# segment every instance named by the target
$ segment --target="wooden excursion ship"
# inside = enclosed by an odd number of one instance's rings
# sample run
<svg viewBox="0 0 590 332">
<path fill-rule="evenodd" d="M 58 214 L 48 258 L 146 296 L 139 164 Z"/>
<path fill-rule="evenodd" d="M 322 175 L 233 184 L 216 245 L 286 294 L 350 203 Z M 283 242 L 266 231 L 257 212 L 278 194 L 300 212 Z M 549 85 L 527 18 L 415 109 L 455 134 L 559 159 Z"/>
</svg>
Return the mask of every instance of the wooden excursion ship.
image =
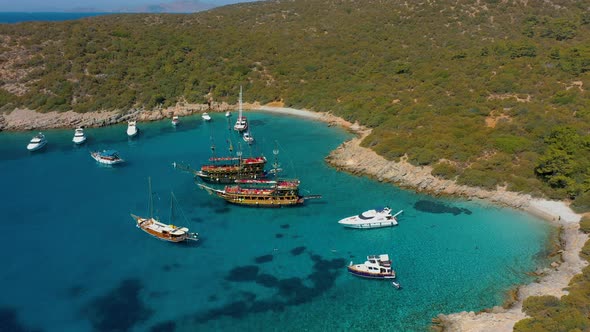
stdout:
<svg viewBox="0 0 590 332">
<path fill-rule="evenodd" d="M 151 186 L 151 179 L 149 179 L 149 210 L 150 214 L 149 218 L 145 218 L 132 214 L 130 215 L 136 222 L 136 226 L 150 235 L 161 240 L 172 242 L 182 242 L 187 240 L 198 241 L 198 233 L 191 233 L 187 227 L 180 227 L 170 224 L 166 224 L 153 217 L 153 200 Z M 175 198 L 174 194 L 171 192 L 171 204 L 170 217 L 172 220 L 173 209 Z"/>
<path fill-rule="evenodd" d="M 303 204 L 308 199 L 322 198 L 318 195 L 302 196 L 299 192 L 300 181 L 296 179 L 279 179 L 275 178 L 274 180 L 264 179 L 239 179 L 235 180 L 236 185 L 228 185 L 223 189 L 217 189 L 201 184 L 197 184 L 200 188 L 204 189 L 211 194 L 214 194 L 233 204 L 258 207 L 271 207 L 294 206 Z M 278 148 L 272 151 L 275 156 L 275 161 L 272 172 L 276 175 L 278 172 L 278 162 L 276 162 L 276 157 L 278 153 Z"/>
<path fill-rule="evenodd" d="M 237 180 L 242 179 L 261 179 L 267 176 L 264 169 L 267 161 L 267 159 L 263 156 L 244 158 L 240 155 L 236 157 L 216 157 L 210 158 L 208 164 L 201 166 L 201 169 L 194 174 L 203 180 L 203 181 L 211 183 L 220 183 L 224 184 L 233 183 Z"/>
</svg>

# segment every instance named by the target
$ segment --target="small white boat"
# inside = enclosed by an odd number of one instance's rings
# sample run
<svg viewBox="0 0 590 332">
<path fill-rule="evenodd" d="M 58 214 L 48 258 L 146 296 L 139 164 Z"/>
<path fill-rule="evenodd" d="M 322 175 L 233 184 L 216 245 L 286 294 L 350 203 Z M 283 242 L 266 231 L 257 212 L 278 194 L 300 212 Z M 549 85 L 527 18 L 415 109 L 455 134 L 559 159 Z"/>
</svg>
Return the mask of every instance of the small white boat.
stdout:
<svg viewBox="0 0 590 332">
<path fill-rule="evenodd" d="M 138 131 L 138 129 L 136 125 L 136 121 L 129 121 L 128 123 L 127 134 L 129 137 L 133 137 L 137 135 Z"/>
<path fill-rule="evenodd" d="M 83 128 L 79 127 L 75 130 L 75 132 L 72 141 L 74 143 L 78 145 L 83 144 L 86 140 L 86 135 L 85 137 Z"/>
<path fill-rule="evenodd" d="M 350 273 L 357 276 L 366 278 L 379 279 L 392 279 L 396 278 L 395 272 L 392 268 L 392 263 L 387 254 L 383 254 L 379 255 L 373 255 L 367 256 L 367 260 L 362 264 L 358 264 L 354 265 L 352 260 L 347 268 Z"/>
<path fill-rule="evenodd" d="M 397 289 L 401 289 L 401 287 L 400 283 L 393 281 L 392 280 L 392 285 Z"/>
<path fill-rule="evenodd" d="M 226 111 L 225 116 L 229 118 L 229 117 L 233 116 L 232 115 L 230 111 Z"/>
<path fill-rule="evenodd" d="M 177 126 L 180 122 L 179 117 L 177 116 L 173 116 L 172 119 L 171 123 L 173 126 Z"/>
<path fill-rule="evenodd" d="M 389 207 L 379 208 L 369 210 L 362 213 L 358 215 L 345 218 L 337 222 L 346 227 L 352 228 L 363 229 L 378 228 L 383 227 L 394 226 L 398 224 L 396 217 L 404 211 L 402 210 L 392 216 L 391 214 L 391 210 Z"/>
<path fill-rule="evenodd" d="M 211 116 L 206 112 L 202 114 L 202 116 L 203 120 L 208 121 L 212 120 L 211 119 Z"/>
<path fill-rule="evenodd" d="M 44 135 L 40 132 L 32 138 L 27 146 L 27 150 L 31 151 L 35 151 L 40 149 L 44 147 L 47 143 L 47 141 Z"/>
<path fill-rule="evenodd" d="M 254 138 L 253 137 L 250 133 L 249 131 L 243 133 L 243 140 L 249 144 L 252 144 L 254 142 Z"/>
<path fill-rule="evenodd" d="M 108 165 L 113 165 L 118 164 L 124 162 L 124 161 L 119 155 L 117 151 L 113 150 L 105 150 L 101 151 L 91 152 L 91 154 L 92 158 L 96 160 L 97 162 Z"/>
</svg>

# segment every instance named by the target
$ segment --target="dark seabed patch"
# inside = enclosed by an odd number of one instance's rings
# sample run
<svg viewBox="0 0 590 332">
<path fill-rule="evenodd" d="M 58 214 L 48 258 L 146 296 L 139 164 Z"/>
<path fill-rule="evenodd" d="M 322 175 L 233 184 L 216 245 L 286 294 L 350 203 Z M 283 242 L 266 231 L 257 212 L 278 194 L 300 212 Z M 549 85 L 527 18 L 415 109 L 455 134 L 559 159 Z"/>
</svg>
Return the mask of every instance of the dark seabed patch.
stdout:
<svg viewBox="0 0 590 332">
<path fill-rule="evenodd" d="M 414 204 L 414 209 L 423 212 L 433 213 L 435 214 L 450 213 L 454 215 L 458 215 L 464 213 L 469 215 L 473 213 L 469 210 L 464 208 L 460 208 L 447 205 L 443 203 L 425 200 L 420 200 Z"/>
<path fill-rule="evenodd" d="M 180 268 L 182 266 L 178 263 L 174 263 L 170 264 L 166 264 L 162 266 L 162 270 L 166 272 L 172 271 L 172 270 Z"/>
<path fill-rule="evenodd" d="M 273 260 L 273 255 L 271 254 L 266 255 L 260 256 L 255 258 L 255 262 L 259 264 L 269 262 Z"/>
<path fill-rule="evenodd" d="M 297 256 L 303 253 L 306 249 L 306 247 L 304 246 L 299 246 L 297 247 L 292 249 L 290 252 L 292 255 Z"/>
<path fill-rule="evenodd" d="M 288 224 L 284 224 L 280 225 L 280 228 L 285 229 L 289 229 L 290 227 L 290 225 Z"/>
<path fill-rule="evenodd" d="M 269 274 L 259 274 L 256 279 L 255 281 L 256 283 L 268 288 L 276 287 L 278 285 L 279 281 L 276 277 Z"/>
<path fill-rule="evenodd" d="M 175 331 L 176 327 L 176 323 L 172 321 L 167 321 L 165 322 L 159 323 L 151 327 L 150 332 L 171 332 Z"/>
<path fill-rule="evenodd" d="M 223 207 L 217 208 L 213 211 L 216 213 L 223 214 L 228 213 L 232 210 L 229 207 L 225 206 Z"/>
<path fill-rule="evenodd" d="M 15 308 L 4 307 L 0 309 L 0 331 L 13 332 L 35 332 L 42 331 L 39 329 L 32 329 L 24 325 L 18 320 L 18 316 Z"/>
<path fill-rule="evenodd" d="M 208 299 L 209 302 L 214 302 L 218 300 L 218 298 L 216 294 L 213 294 L 209 296 Z"/>
<path fill-rule="evenodd" d="M 122 281 L 119 286 L 107 293 L 87 303 L 82 312 L 96 331 L 126 331 L 130 330 L 138 324 L 148 319 L 153 312 L 141 301 L 140 296 L 143 286 L 139 279 L 128 279 Z"/>
<path fill-rule="evenodd" d="M 225 278 L 225 279 L 229 281 L 240 282 L 254 281 L 256 279 L 259 269 L 256 265 L 249 265 L 247 266 L 243 266 L 237 267 L 231 270 Z"/>
<path fill-rule="evenodd" d="M 245 273 L 249 276 L 239 278 L 251 280 L 254 275 L 254 281 L 262 286 L 275 289 L 276 294 L 267 299 L 262 299 L 256 300 L 255 296 L 247 296 L 242 293 L 242 297 L 221 307 L 197 314 L 193 317 L 196 324 L 226 316 L 239 319 L 249 314 L 270 311 L 281 311 L 289 306 L 296 305 L 308 302 L 321 295 L 334 285 L 336 279 L 346 265 L 346 259 L 338 259 L 326 260 L 318 255 L 309 255 L 314 263 L 312 273 L 305 278 L 292 277 L 292 278 L 279 279 L 274 276 L 266 274 L 258 274 L 258 270 L 251 266 L 240 267 L 232 270 L 229 275 Z M 309 280 L 314 285 L 311 287 L 306 285 L 305 280 Z M 301 251 L 305 250 L 305 247 L 299 247 Z"/>
<path fill-rule="evenodd" d="M 282 238 L 285 236 L 283 234 L 279 233 L 278 232 L 275 236 L 275 238 Z"/>
<path fill-rule="evenodd" d="M 204 221 L 199 217 L 192 217 L 191 220 L 197 223 L 201 223 Z"/>
<path fill-rule="evenodd" d="M 75 285 L 66 289 L 66 295 L 69 297 L 73 298 L 77 298 L 84 294 L 88 291 L 88 288 L 81 285 Z"/>
</svg>

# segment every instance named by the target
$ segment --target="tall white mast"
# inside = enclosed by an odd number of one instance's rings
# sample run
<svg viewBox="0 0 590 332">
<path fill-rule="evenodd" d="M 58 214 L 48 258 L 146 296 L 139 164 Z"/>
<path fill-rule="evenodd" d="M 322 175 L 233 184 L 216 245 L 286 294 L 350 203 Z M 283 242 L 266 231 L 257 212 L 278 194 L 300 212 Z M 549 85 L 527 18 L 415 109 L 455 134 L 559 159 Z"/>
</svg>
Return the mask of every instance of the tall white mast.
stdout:
<svg viewBox="0 0 590 332">
<path fill-rule="evenodd" d="M 242 86 L 240 86 L 239 103 L 239 112 L 238 119 L 242 120 Z"/>
</svg>

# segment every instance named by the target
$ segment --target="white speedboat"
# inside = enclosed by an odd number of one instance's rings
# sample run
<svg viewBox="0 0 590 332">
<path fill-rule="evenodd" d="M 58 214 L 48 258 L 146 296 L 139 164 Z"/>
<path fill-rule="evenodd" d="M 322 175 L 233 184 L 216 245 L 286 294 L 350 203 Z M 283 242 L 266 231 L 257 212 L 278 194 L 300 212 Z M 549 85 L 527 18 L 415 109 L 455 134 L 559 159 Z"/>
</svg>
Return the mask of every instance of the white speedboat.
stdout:
<svg viewBox="0 0 590 332">
<path fill-rule="evenodd" d="M 243 133 L 243 140 L 249 144 L 252 144 L 254 142 L 254 138 L 253 137 L 250 133 L 249 131 Z"/>
<path fill-rule="evenodd" d="M 212 120 L 211 119 L 211 116 L 206 112 L 202 114 L 202 116 L 203 120 L 208 121 Z"/>
<path fill-rule="evenodd" d="M 337 222 L 345 227 L 363 229 L 378 228 L 383 227 L 394 226 L 398 224 L 396 217 L 404 211 L 402 210 L 394 215 L 391 215 L 391 210 L 388 206 L 383 208 L 378 208 L 369 210 L 362 213 L 358 215 L 345 218 Z"/>
<path fill-rule="evenodd" d="M 83 128 L 79 127 L 75 130 L 75 132 L 72 141 L 73 143 L 78 144 L 76 145 L 83 144 L 86 140 L 86 135 L 85 137 Z"/>
<path fill-rule="evenodd" d="M 392 279 L 396 278 L 395 272 L 392 268 L 392 263 L 387 254 L 383 254 L 379 255 L 373 255 L 367 256 L 367 260 L 362 264 L 358 264 L 354 265 L 352 260 L 347 268 L 350 273 L 357 276 L 366 278 L 381 279 Z"/>
<path fill-rule="evenodd" d="M 229 118 L 230 116 L 231 118 L 231 114 L 232 115 L 230 111 L 226 111 L 225 116 Z"/>
<path fill-rule="evenodd" d="M 92 158 L 96 160 L 97 162 L 108 165 L 113 165 L 118 164 L 124 162 L 124 161 L 119 155 L 117 151 L 113 150 L 105 150 L 101 151 L 91 152 L 91 154 Z"/>
<path fill-rule="evenodd" d="M 136 125 L 136 121 L 129 121 L 128 123 L 127 134 L 129 137 L 133 137 L 137 135 L 138 131 L 138 129 Z"/>
<path fill-rule="evenodd" d="M 35 151 L 40 149 L 44 147 L 47 143 L 47 141 L 44 135 L 40 132 L 32 138 L 27 146 L 27 150 L 31 151 Z"/>
<path fill-rule="evenodd" d="M 238 117 L 234 126 L 234 130 L 241 132 L 246 131 L 248 128 L 248 123 L 247 118 L 241 113 L 243 113 L 242 104 L 242 87 L 240 87 L 239 102 Z"/>
<path fill-rule="evenodd" d="M 177 126 L 180 122 L 179 117 L 177 116 L 173 116 L 171 123 L 173 126 Z"/>
</svg>

